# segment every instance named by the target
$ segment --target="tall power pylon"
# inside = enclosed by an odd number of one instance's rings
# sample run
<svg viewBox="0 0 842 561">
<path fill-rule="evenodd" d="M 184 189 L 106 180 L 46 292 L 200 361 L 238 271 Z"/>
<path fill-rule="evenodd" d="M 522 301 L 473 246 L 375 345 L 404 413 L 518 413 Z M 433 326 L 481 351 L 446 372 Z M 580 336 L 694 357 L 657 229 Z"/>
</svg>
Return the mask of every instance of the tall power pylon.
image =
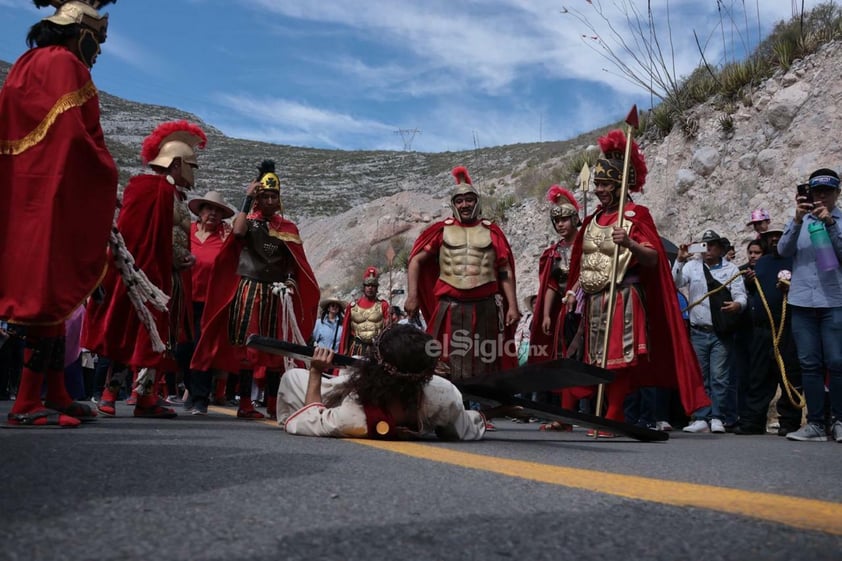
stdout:
<svg viewBox="0 0 842 561">
<path fill-rule="evenodd" d="M 411 146 L 415 136 L 418 134 L 421 134 L 422 131 L 416 128 L 412 129 L 399 129 L 393 132 L 400 135 L 403 141 L 404 147 L 404 151 L 411 151 Z"/>
</svg>

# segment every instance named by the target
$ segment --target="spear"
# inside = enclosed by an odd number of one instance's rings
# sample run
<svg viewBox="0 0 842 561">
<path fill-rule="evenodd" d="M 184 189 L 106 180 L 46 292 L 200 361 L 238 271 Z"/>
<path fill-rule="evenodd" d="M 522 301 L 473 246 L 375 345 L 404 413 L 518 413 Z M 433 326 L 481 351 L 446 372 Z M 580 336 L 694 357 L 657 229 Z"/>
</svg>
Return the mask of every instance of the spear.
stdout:
<svg viewBox="0 0 842 561">
<path fill-rule="evenodd" d="M 628 178 L 633 130 L 637 128 L 639 123 L 637 107 L 635 103 L 625 120 L 627 126 L 626 140 L 618 208 L 618 227 L 624 228 L 625 224 L 624 210 L 628 188 Z M 620 246 L 615 244 L 614 248 L 611 271 L 609 277 L 609 289 L 603 345 L 603 350 L 601 360 L 601 367 L 607 370 L 610 337 L 616 302 L 616 293 L 617 275 L 619 264 Z M 597 393 L 596 410 L 596 416 L 601 416 L 604 398 L 605 384 L 599 384 Z M 595 438 L 599 438 L 599 431 L 594 431 Z"/>
<path fill-rule="evenodd" d="M 583 192 L 583 212 L 584 216 L 588 216 L 587 207 L 587 197 L 589 189 L 590 175 L 590 168 L 587 161 L 585 161 L 580 172 L 578 179 L 578 185 Z"/>
</svg>

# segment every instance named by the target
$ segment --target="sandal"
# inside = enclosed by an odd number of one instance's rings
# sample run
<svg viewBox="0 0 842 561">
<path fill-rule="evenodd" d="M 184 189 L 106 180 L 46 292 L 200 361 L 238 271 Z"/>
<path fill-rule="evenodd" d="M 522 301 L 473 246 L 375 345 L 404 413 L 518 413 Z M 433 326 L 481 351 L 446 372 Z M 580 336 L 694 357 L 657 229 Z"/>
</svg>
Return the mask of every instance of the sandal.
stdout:
<svg viewBox="0 0 842 561">
<path fill-rule="evenodd" d="M 243 419 L 254 420 L 264 419 L 266 417 L 261 413 L 254 409 L 243 410 L 242 408 L 237 411 L 237 418 Z"/>
<path fill-rule="evenodd" d="M 40 428 L 44 429 L 65 428 L 70 428 L 77 427 L 81 421 L 71 416 L 63 414 L 57 411 L 49 409 L 43 409 L 43 410 L 30 413 L 9 413 L 7 416 L 7 423 L 3 426 L 7 428 Z"/>
<path fill-rule="evenodd" d="M 86 404 L 74 401 L 64 407 L 60 407 L 55 403 L 47 401 L 45 405 L 48 409 L 52 409 L 61 413 L 78 419 L 84 422 L 96 420 L 97 414 L 95 409 Z"/>
<path fill-rule="evenodd" d="M 599 430 L 597 438 L 615 438 L 618 436 L 615 434 L 610 432 Z M 594 429 L 589 429 L 586 434 L 588 438 L 589 437 L 594 438 L 596 433 Z"/>
<path fill-rule="evenodd" d="M 572 432 L 573 426 L 569 424 L 562 423 L 558 421 L 552 421 L 554 422 L 541 424 L 539 428 L 540 431 L 555 432 Z"/>
</svg>

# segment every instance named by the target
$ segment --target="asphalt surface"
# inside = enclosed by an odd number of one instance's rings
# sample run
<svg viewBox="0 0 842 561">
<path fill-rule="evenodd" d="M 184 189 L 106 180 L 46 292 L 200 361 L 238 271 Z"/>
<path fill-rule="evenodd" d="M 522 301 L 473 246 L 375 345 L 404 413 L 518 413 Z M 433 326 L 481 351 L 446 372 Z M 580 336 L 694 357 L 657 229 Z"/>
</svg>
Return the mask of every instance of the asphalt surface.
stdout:
<svg viewBox="0 0 842 561">
<path fill-rule="evenodd" d="M 695 435 L 675 433 L 667 443 L 646 444 L 624 439 L 592 441 L 580 429 L 568 434 L 539 432 L 536 425 L 497 421 L 498 430 L 477 443 L 442 443 L 432 440 L 409 447 L 430 458 L 408 456 L 404 448 L 376 448 L 357 441 L 290 436 L 269 423 L 236 420 L 231 409 L 214 409 L 204 419 L 185 415 L 173 420 L 133 419 L 130 408 L 118 403 L 118 416 L 68 430 L 0 429 L 0 560 L 40 561 L 175 560 L 421 559 L 608 560 L 842 560 L 842 443 L 795 443 L 775 436 Z M 671 487 L 658 497 L 657 487 L 670 481 L 697 484 L 716 504 L 710 508 L 667 504 L 685 491 Z M 654 479 L 655 494 L 640 500 L 634 480 L 629 478 L 628 493 L 601 489 L 607 473 Z M 805 520 L 782 524 L 766 516 L 772 511 L 788 508 L 787 496 L 810 499 Z M 566 474 L 581 470 L 595 488 L 567 487 Z M 750 491 L 742 506 L 726 498 L 728 488 Z M 547 472 L 559 474 L 560 481 L 549 483 L 531 478 Z M 514 475 L 500 473 L 505 462 L 523 470 Z M 0 402 L 0 415 L 9 411 L 10 402 Z M 734 514 L 732 509 L 745 507 L 749 514 Z"/>
</svg>

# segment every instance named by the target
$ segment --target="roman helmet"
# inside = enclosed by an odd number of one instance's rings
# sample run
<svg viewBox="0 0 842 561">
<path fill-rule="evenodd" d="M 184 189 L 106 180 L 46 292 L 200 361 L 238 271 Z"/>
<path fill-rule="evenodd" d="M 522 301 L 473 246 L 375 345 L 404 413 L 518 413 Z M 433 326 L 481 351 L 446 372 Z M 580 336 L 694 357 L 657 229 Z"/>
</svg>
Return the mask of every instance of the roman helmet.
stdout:
<svg viewBox="0 0 842 561">
<path fill-rule="evenodd" d="M 280 181 L 279 177 L 276 173 L 275 161 L 267 159 L 262 161 L 258 169 L 258 176 L 257 180 L 260 184 L 255 194 L 258 194 L 264 191 L 271 191 L 277 193 L 279 198 L 280 212 L 283 216 L 284 209 L 280 194 Z"/>
<path fill-rule="evenodd" d="M 626 135 L 620 130 L 615 130 L 598 139 L 598 143 L 602 152 L 602 156 L 597 161 L 594 168 L 594 182 L 612 182 L 616 187 L 612 192 L 612 203 L 616 202 L 619 195 L 619 187 L 621 187 L 626 143 Z M 647 168 L 644 157 L 637 144 L 632 140 L 630 155 L 629 176 L 626 181 L 629 192 L 643 192 L 647 172 Z"/>
<path fill-rule="evenodd" d="M 457 166 L 452 169 L 451 174 L 455 178 L 456 186 L 451 190 L 450 199 L 450 205 L 454 217 L 459 219 L 459 213 L 453 201 L 454 198 L 460 195 L 473 194 L 477 197 L 477 203 L 471 216 L 471 220 L 476 220 L 481 215 L 480 194 L 473 185 L 471 178 L 465 166 Z"/>
<path fill-rule="evenodd" d="M 143 142 L 141 154 L 143 163 L 152 166 L 168 169 L 175 158 L 181 158 L 182 164 L 182 174 L 188 183 L 188 189 L 194 185 L 194 174 L 193 169 L 198 167 L 195 150 L 199 148 L 204 148 L 207 140 L 205 133 L 198 126 L 183 120 L 164 123 L 158 126 Z"/>
<path fill-rule="evenodd" d="M 92 67 L 97 56 L 100 52 L 100 44 L 105 42 L 107 34 L 108 14 L 101 15 L 98 10 L 105 5 L 116 2 L 115 0 L 34 0 L 34 4 L 38 7 L 54 6 L 57 11 L 51 16 L 46 17 L 41 21 L 48 21 L 54 24 L 62 26 L 79 24 L 80 30 L 77 46 L 79 56 L 88 67 Z"/>
<path fill-rule="evenodd" d="M 546 199 L 550 204 L 550 217 L 552 222 L 561 217 L 576 216 L 572 223 L 577 227 L 581 224 L 581 220 L 579 216 L 579 205 L 574 195 L 568 190 L 558 185 L 552 185 L 547 193 Z"/>
<path fill-rule="evenodd" d="M 379 286 L 379 273 L 376 267 L 370 266 L 365 270 L 363 277 L 363 286 Z"/>
</svg>

